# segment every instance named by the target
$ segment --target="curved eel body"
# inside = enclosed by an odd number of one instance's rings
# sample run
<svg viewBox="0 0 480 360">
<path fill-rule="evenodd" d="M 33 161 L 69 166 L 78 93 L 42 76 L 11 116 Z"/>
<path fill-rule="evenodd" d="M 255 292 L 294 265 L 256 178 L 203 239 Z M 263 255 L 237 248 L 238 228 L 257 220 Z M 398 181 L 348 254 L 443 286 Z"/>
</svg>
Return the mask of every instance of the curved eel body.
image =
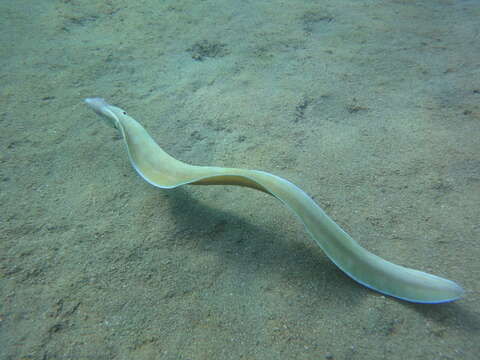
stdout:
<svg viewBox="0 0 480 360">
<path fill-rule="evenodd" d="M 295 213 L 305 225 L 307 231 L 330 259 L 345 273 L 360 284 L 384 294 L 414 303 L 443 303 L 459 299 L 465 291 L 454 282 L 437 276 L 391 263 L 373 254 L 362 247 L 343 230 L 302 190 L 287 180 L 267 172 L 244 169 L 189 165 L 170 156 L 160 147 L 140 124 L 120 108 L 110 105 L 100 98 L 88 98 L 84 101 L 97 113 L 108 120 L 109 124 L 121 132 L 131 164 L 143 179 L 154 186 L 165 189 L 172 189 L 186 184 L 197 185 L 234 185 L 248 187 L 268 193 L 278 199 Z"/>
</svg>

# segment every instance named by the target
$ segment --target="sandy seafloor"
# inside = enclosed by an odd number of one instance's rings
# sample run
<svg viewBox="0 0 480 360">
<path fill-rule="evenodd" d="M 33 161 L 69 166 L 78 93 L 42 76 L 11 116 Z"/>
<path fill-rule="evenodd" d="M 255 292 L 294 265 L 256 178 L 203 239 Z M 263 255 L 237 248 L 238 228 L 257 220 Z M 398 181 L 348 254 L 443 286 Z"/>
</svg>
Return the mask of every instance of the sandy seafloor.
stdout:
<svg viewBox="0 0 480 360">
<path fill-rule="evenodd" d="M 0 2 L 0 181 L 0 359 L 478 359 L 480 348 L 480 209 L 480 3 L 476 1 L 337 1 L 177 1 L 14 0 Z M 444 305 L 415 305 L 387 297 L 358 285 L 335 267 L 309 237 L 297 219 L 275 199 L 249 189 L 229 187 L 187 187 L 166 192 L 148 185 L 132 170 L 118 134 L 82 103 L 85 97 L 100 96 L 121 107 L 142 123 L 169 153 L 189 163 L 261 169 L 285 177 L 305 190 L 343 227 L 367 249 L 391 261 L 455 280 L 467 290 L 464 299 Z"/>
</svg>

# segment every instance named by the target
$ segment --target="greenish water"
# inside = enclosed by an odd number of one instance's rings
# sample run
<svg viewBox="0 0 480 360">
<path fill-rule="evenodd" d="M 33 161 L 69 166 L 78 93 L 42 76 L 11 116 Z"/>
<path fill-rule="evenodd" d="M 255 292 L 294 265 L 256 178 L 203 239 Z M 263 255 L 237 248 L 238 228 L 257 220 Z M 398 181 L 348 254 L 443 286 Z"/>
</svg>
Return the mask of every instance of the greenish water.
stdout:
<svg viewBox="0 0 480 360">
<path fill-rule="evenodd" d="M 20 0 L 0 3 L 1 78 L 0 85 L 0 304 L 0 359 L 477 359 L 480 332 L 478 219 L 480 196 L 479 125 L 480 101 L 478 22 L 480 7 L 476 1 L 383 2 L 379 1 L 62 1 L 36 2 Z M 467 290 L 464 300 L 437 306 L 407 304 L 369 291 L 342 274 L 311 241 L 300 223 L 275 200 L 247 189 L 224 187 L 195 187 L 163 192 L 143 182 L 130 167 L 119 137 L 82 103 L 84 97 L 100 96 L 123 108 L 145 125 L 165 150 L 188 163 L 261 169 L 285 177 L 301 187 L 362 245 L 388 260 L 455 280 Z"/>
</svg>

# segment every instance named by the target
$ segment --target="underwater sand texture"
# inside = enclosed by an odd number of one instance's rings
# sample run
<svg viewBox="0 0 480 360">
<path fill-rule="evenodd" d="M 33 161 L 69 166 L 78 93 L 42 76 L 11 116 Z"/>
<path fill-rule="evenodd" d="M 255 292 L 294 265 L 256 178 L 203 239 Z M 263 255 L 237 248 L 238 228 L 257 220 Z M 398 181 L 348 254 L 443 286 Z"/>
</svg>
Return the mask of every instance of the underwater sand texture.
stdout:
<svg viewBox="0 0 480 360">
<path fill-rule="evenodd" d="M 65 1 L 35 2 L 21 0 L 0 3 L 1 32 L 0 131 L 0 359 L 313 359 L 476 359 L 480 349 L 479 259 L 480 149 L 480 48 L 478 25 L 480 5 L 474 1 L 375 2 L 371 1 L 249 1 Z M 339 271 L 309 239 L 301 224 L 274 199 L 247 189 L 224 187 L 192 187 L 164 192 L 145 183 L 131 169 L 119 137 L 82 103 L 83 97 L 101 96 L 129 111 L 170 154 L 191 164 L 229 166 L 264 170 L 282 176 L 302 188 L 365 248 L 391 261 L 455 280 L 467 290 L 464 299 L 446 305 L 414 305 L 388 298 L 360 286 Z"/>
</svg>

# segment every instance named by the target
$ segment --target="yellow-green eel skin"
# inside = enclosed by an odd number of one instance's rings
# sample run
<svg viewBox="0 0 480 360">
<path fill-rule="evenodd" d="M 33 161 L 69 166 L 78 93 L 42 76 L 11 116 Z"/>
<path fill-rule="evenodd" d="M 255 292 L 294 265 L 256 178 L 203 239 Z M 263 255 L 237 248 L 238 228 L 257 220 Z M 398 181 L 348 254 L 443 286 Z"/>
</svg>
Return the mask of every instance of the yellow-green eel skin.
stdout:
<svg viewBox="0 0 480 360">
<path fill-rule="evenodd" d="M 164 189 L 170 189 L 185 185 L 234 185 L 252 188 L 274 196 L 290 209 L 303 223 L 307 231 L 325 253 L 343 272 L 362 285 L 386 295 L 410 302 L 434 304 L 449 302 L 459 299 L 465 291 L 453 281 L 420 271 L 400 266 L 385 260 L 363 248 L 325 213 L 305 192 L 292 183 L 278 176 L 262 171 L 244 169 L 189 165 L 174 158 L 168 154 L 156 143 L 143 126 L 118 107 L 111 105 L 101 98 L 88 98 L 84 101 L 98 114 L 107 120 L 108 124 L 119 130 L 123 138 L 131 165 L 143 179 L 152 185 Z"/>
</svg>

